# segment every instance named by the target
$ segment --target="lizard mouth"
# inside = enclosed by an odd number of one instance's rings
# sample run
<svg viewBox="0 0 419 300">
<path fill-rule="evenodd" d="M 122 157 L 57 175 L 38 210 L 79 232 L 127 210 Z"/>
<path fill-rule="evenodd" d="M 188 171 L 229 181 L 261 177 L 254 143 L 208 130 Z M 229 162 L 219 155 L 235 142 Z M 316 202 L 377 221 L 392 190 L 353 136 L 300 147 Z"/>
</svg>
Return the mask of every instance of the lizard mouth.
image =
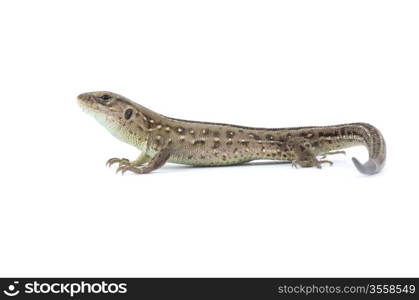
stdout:
<svg viewBox="0 0 419 300">
<path fill-rule="evenodd" d="M 90 105 L 94 103 L 93 96 L 88 93 L 85 93 L 78 95 L 77 99 L 79 103 L 79 104 L 83 104 L 85 105 L 90 104 Z"/>
<path fill-rule="evenodd" d="M 117 117 L 118 111 L 111 107 L 106 107 L 97 102 L 94 95 L 91 93 L 85 93 L 78 95 L 77 100 L 80 107 L 84 112 L 93 117 L 101 124 L 107 128 L 109 128 L 112 132 L 116 131 L 119 127 L 119 121 Z"/>
<path fill-rule="evenodd" d="M 77 101 L 79 105 L 82 109 L 84 111 L 87 113 L 94 113 L 99 111 L 99 108 L 92 95 L 88 93 L 83 93 L 85 94 L 81 94 L 77 97 Z"/>
</svg>

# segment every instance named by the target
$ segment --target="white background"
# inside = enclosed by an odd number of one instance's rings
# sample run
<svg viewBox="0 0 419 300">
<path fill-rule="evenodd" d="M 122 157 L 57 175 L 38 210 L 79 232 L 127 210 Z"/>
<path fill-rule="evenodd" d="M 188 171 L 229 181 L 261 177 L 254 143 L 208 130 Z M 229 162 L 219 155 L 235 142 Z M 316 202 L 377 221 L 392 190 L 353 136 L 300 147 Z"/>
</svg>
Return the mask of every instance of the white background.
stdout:
<svg viewBox="0 0 419 300">
<path fill-rule="evenodd" d="M 1 123 L 0 276 L 419 276 L 418 208 L 418 111 L 415 105 L 419 95 L 419 9 L 417 1 L 38 1 L 2 1 L 0 5 L 0 79 Z M 119 93 L 155 111 L 172 117 L 267 127 L 322 125 L 360 121 L 369 122 L 381 130 L 388 144 L 388 161 L 382 173 L 369 177 L 359 174 L 349 159 L 353 154 L 365 162 L 368 153 L 362 148 L 349 149 L 347 156 L 331 156 L 335 166 L 321 169 L 294 169 L 288 164 L 255 163 L 248 166 L 212 168 L 195 168 L 169 164 L 149 175 L 115 175 L 115 168 L 107 169 L 104 162 L 111 157 L 137 157 L 137 150 L 118 141 L 78 107 L 75 97 L 81 92 L 108 90 Z"/>
</svg>

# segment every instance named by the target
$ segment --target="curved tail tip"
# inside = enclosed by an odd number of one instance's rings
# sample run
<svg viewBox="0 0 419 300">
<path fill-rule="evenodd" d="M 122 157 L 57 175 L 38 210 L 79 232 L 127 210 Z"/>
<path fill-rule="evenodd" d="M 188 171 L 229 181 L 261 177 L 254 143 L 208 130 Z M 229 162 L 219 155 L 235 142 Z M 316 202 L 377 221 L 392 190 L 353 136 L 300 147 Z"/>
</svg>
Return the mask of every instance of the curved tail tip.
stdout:
<svg viewBox="0 0 419 300">
<path fill-rule="evenodd" d="M 352 159 L 352 160 L 358 171 L 362 173 L 362 174 L 371 175 L 378 173 L 382 169 L 379 163 L 374 159 L 369 159 L 365 164 L 361 164 L 354 156 Z"/>
</svg>

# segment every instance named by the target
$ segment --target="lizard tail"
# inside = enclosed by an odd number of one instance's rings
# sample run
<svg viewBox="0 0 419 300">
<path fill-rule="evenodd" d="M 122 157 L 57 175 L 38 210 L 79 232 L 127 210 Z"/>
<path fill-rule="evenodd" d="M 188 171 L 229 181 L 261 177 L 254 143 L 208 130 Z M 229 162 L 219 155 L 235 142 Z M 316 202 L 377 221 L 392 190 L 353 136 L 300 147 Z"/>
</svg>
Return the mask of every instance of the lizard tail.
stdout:
<svg viewBox="0 0 419 300">
<path fill-rule="evenodd" d="M 377 173 L 381 171 L 384 166 L 386 158 L 386 146 L 385 141 L 382 135 L 378 129 L 371 125 L 366 123 L 355 123 L 351 124 L 358 133 L 359 135 L 363 137 L 364 143 L 367 148 L 369 153 L 369 157 L 368 161 L 363 164 L 359 162 L 359 160 L 354 157 L 352 159 L 353 162 L 358 171 L 364 174 L 368 175 L 372 175 Z"/>
<path fill-rule="evenodd" d="M 382 169 L 383 165 L 378 162 L 378 160 L 370 158 L 366 163 L 362 164 L 361 164 L 357 158 L 353 157 L 352 160 L 354 164 L 358 170 L 360 172 L 367 175 L 372 175 L 378 173 Z"/>
</svg>

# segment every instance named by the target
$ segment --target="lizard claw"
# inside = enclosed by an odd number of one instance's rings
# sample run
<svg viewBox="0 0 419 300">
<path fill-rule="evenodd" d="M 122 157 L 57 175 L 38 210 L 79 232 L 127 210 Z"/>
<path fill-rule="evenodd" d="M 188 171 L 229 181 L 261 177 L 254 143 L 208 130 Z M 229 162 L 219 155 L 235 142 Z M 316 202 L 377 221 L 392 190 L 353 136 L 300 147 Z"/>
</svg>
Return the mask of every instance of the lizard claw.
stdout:
<svg viewBox="0 0 419 300">
<path fill-rule="evenodd" d="M 321 169 L 321 164 L 326 163 L 328 163 L 331 167 L 333 164 L 333 162 L 328 160 L 320 160 L 319 163 Z"/>
<path fill-rule="evenodd" d="M 119 167 L 124 166 L 130 165 L 131 164 L 129 160 L 124 158 L 120 160 L 119 163 Z"/>
<path fill-rule="evenodd" d="M 109 159 L 106 163 L 106 166 L 109 167 L 113 165 L 113 164 L 118 162 L 120 159 L 118 158 L 113 158 Z"/>
<path fill-rule="evenodd" d="M 343 154 L 346 155 L 346 151 L 331 151 L 333 152 L 329 152 L 323 153 L 320 157 L 320 159 L 322 159 L 326 158 L 327 154 L 328 155 Z"/>
<path fill-rule="evenodd" d="M 129 162 L 129 160 L 125 158 L 119 159 L 121 158 L 113 158 L 109 159 L 106 163 L 106 166 L 111 167 L 113 164 L 118 163 L 119 163 L 119 166 L 121 166 L 121 164 L 128 164 Z"/>
<path fill-rule="evenodd" d="M 142 172 L 142 168 L 139 168 L 129 165 L 125 166 L 121 166 L 117 169 L 116 173 L 118 173 L 120 171 L 122 175 L 127 171 L 130 171 L 134 173 L 140 174 L 144 173 Z"/>
<path fill-rule="evenodd" d="M 127 166 L 123 165 L 121 165 L 117 168 L 116 173 L 117 174 L 119 172 L 121 172 L 121 176 L 122 175 L 125 173 Z"/>
<path fill-rule="evenodd" d="M 318 160 L 320 161 L 316 161 L 315 166 L 320 169 L 323 167 L 321 165 L 324 163 L 328 163 L 331 167 L 333 164 L 333 162 L 328 160 Z"/>
</svg>

